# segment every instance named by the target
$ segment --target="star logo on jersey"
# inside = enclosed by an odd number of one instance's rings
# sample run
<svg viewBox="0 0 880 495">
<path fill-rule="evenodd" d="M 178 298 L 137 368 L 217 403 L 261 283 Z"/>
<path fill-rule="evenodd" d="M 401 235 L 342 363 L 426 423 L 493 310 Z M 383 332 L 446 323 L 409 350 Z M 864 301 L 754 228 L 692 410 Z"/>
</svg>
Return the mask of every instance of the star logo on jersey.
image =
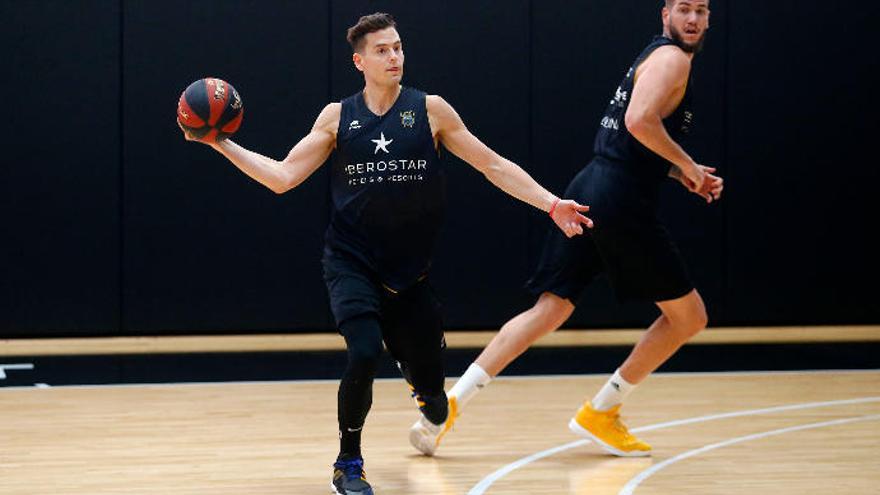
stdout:
<svg viewBox="0 0 880 495">
<path fill-rule="evenodd" d="M 380 149 L 386 153 L 390 153 L 386 146 L 393 142 L 393 139 L 387 140 L 386 139 L 383 131 L 380 135 L 380 139 L 370 140 L 375 143 L 376 143 L 376 147 L 373 154 L 377 154 Z"/>
<path fill-rule="evenodd" d="M 415 123 L 415 115 L 414 111 L 410 110 L 408 111 L 400 113 L 402 126 L 405 127 L 412 128 Z"/>
</svg>

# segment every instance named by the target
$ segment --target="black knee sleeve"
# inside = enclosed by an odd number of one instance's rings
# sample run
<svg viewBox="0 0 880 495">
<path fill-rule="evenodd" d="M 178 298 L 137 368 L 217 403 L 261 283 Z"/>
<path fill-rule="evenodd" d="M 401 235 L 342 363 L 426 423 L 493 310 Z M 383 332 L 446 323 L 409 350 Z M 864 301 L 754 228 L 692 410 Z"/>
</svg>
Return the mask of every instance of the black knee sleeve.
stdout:
<svg viewBox="0 0 880 495">
<path fill-rule="evenodd" d="M 360 455 L 361 430 L 372 403 L 372 384 L 377 372 L 382 352 L 382 340 L 381 331 L 375 316 L 365 316 L 345 321 L 340 328 L 348 347 L 348 363 L 339 386 L 338 397 L 338 418 L 340 437 L 340 456 L 356 457 Z"/>
<path fill-rule="evenodd" d="M 348 364 L 343 379 L 358 381 L 372 381 L 377 372 L 380 358 L 383 351 L 382 333 L 375 315 L 369 314 L 346 320 L 341 326 L 340 330 L 346 341 L 348 358 Z"/>
</svg>

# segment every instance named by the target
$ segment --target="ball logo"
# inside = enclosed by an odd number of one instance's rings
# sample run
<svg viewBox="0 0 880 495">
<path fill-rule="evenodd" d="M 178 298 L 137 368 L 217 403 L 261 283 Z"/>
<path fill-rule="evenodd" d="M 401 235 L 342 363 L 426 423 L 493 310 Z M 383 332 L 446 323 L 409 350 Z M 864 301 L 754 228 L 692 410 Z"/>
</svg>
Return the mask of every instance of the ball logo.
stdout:
<svg viewBox="0 0 880 495">
<path fill-rule="evenodd" d="M 225 85 L 223 81 L 219 79 L 213 79 L 215 88 L 213 96 L 215 100 L 223 100 L 226 94 L 226 90 Z"/>
<path fill-rule="evenodd" d="M 240 109 L 242 105 L 242 102 L 239 93 L 233 87 L 232 95 L 233 93 L 233 101 L 231 105 L 232 108 L 236 110 Z"/>
</svg>

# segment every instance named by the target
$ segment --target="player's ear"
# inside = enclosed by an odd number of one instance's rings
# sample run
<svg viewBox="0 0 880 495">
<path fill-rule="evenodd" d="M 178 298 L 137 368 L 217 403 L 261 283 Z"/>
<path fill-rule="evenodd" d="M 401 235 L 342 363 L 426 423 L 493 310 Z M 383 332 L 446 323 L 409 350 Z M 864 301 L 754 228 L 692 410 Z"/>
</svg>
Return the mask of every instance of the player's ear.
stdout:
<svg viewBox="0 0 880 495">
<path fill-rule="evenodd" d="M 353 62 L 355 66 L 359 71 L 363 72 L 363 66 L 362 64 L 363 60 L 362 56 L 357 52 L 354 52 L 352 58 Z"/>
</svg>

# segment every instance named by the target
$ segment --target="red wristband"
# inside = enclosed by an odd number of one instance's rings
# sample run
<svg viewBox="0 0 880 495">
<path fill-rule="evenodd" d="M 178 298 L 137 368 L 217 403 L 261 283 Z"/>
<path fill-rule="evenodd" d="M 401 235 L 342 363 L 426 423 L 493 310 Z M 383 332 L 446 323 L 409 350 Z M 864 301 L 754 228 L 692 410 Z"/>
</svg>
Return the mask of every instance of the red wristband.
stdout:
<svg viewBox="0 0 880 495">
<path fill-rule="evenodd" d="M 561 199 L 557 197 L 554 201 L 548 213 L 549 213 L 549 215 L 552 219 L 554 211 L 560 200 Z"/>
</svg>

